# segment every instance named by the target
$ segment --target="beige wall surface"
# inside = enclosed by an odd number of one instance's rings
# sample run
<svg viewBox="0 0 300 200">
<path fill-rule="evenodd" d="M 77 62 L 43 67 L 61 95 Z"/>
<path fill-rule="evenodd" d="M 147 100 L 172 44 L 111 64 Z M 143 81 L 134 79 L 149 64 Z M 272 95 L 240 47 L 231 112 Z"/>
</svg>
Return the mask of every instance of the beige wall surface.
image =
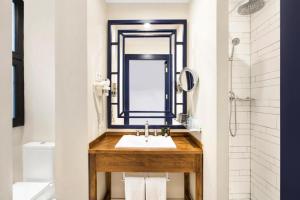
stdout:
<svg viewBox="0 0 300 200">
<path fill-rule="evenodd" d="M 169 38 L 126 38 L 125 43 L 125 54 L 168 54 L 169 52 Z"/>
<path fill-rule="evenodd" d="M 94 0 L 88 0 L 87 3 L 87 45 L 88 67 L 88 83 L 87 87 L 88 95 L 88 115 L 89 119 L 88 121 L 89 133 L 88 131 L 90 141 L 98 136 L 105 131 L 107 127 L 106 112 L 106 98 L 103 98 L 104 112 L 102 116 L 104 117 L 100 125 L 100 131 L 98 128 L 97 118 L 92 89 L 92 86 L 95 80 L 97 74 L 99 74 L 103 79 L 107 77 L 106 73 L 107 69 L 107 63 L 106 65 L 107 55 L 107 39 L 106 41 L 107 35 L 107 11 L 106 4 L 104 1 Z"/>
<path fill-rule="evenodd" d="M 188 4 L 165 4 L 161 3 L 157 4 L 129 4 L 123 3 L 125 4 L 108 4 L 108 8 L 107 12 L 108 16 L 108 19 L 187 19 L 188 17 L 189 8 Z"/>
<path fill-rule="evenodd" d="M 0 200 L 12 200 L 12 180 L 13 182 L 12 173 L 12 78 L 12 51 L 11 53 L 12 46 L 11 39 L 12 35 L 11 30 L 11 0 L 2 0 L 0 3 L 0 11 L 1 15 L 0 20 L 0 39 L 1 43 L 0 48 L 0 107 L 0 170 Z"/>
<path fill-rule="evenodd" d="M 26 0 L 24 3 L 24 65 L 25 87 L 25 110 L 26 108 L 25 116 L 26 122 L 24 128 L 23 142 L 25 143 L 31 141 L 54 141 L 55 134 L 54 133 L 54 81 L 55 77 L 54 52 L 54 1 L 50 0 Z"/>
<path fill-rule="evenodd" d="M 188 66 L 198 73 L 200 82 L 197 88 L 193 92 L 188 94 L 188 110 L 194 118 L 198 119 L 202 129 L 202 134 L 196 134 L 194 135 L 202 141 L 204 154 L 204 200 L 228 199 L 228 139 L 227 132 L 228 128 L 227 121 L 228 102 L 226 98 L 228 90 L 227 85 L 227 43 L 228 28 L 227 5 L 227 1 L 219 0 L 207 0 L 199 1 L 195 0 L 190 3 L 189 36 L 189 50 L 188 52 L 189 62 Z"/>
<path fill-rule="evenodd" d="M 95 80 L 96 74 L 100 74 L 101 78 L 106 78 L 107 64 L 106 66 L 107 57 L 107 47 L 106 43 L 107 33 L 107 26 L 106 28 L 107 21 L 106 4 L 104 1 L 94 0 L 88 0 L 87 3 L 87 53 L 88 81 L 87 85 L 88 121 L 88 137 L 89 141 L 94 139 L 105 131 L 107 127 L 106 110 L 106 100 L 104 97 L 103 100 L 104 100 L 103 105 L 104 109 L 101 114 L 103 118 L 102 119 L 100 125 L 100 130 L 98 130 L 98 124 L 96 111 L 94 101 L 92 86 Z M 102 198 L 105 194 L 105 184 L 98 184 L 98 197 Z M 98 173 L 98 179 L 99 183 L 104 181 L 104 173 Z"/>
<path fill-rule="evenodd" d="M 88 108 L 87 88 L 88 80 L 87 55 L 87 0 L 73 0 L 71 4 L 69 0 L 56 0 L 55 3 L 55 134 L 55 141 L 56 145 L 55 152 L 55 173 L 56 199 L 65 200 L 83 200 L 88 199 Z"/>
</svg>

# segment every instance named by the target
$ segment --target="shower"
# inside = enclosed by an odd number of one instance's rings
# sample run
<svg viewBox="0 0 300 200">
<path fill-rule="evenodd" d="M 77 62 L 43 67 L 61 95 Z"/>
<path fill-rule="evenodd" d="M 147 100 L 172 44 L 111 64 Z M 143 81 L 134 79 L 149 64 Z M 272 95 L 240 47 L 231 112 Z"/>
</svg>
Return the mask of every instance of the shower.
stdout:
<svg viewBox="0 0 300 200">
<path fill-rule="evenodd" d="M 234 38 L 232 41 L 232 48 L 231 55 L 229 59 L 230 63 L 230 88 L 229 95 L 230 107 L 229 126 L 229 131 L 231 136 L 234 137 L 236 136 L 237 128 L 237 109 L 236 111 L 238 101 L 243 102 L 247 102 L 254 100 L 249 97 L 241 98 L 236 95 L 233 90 L 233 64 L 234 54 L 236 46 L 240 44 L 240 39 L 238 38 Z M 234 128 L 233 130 L 231 125 L 233 116 L 232 117 L 233 112 L 234 111 Z M 233 108 L 234 106 L 234 109 Z"/>
<path fill-rule="evenodd" d="M 237 110 L 236 112 L 237 105 L 237 101 L 249 101 L 254 100 L 249 97 L 243 98 L 239 98 L 233 91 L 233 79 L 232 81 L 233 63 L 234 55 L 236 46 L 240 44 L 240 39 L 235 37 L 232 41 L 232 48 L 231 55 L 229 59 L 230 63 L 230 89 L 229 94 L 230 106 L 229 127 L 230 136 L 235 137 L 237 132 Z M 238 6 L 238 14 L 243 15 L 250 15 L 262 9 L 265 5 L 265 1 L 263 0 L 248 0 L 248 2 Z M 234 129 L 232 128 L 233 108 L 234 106 Z M 236 9 L 236 8 L 237 7 L 233 8 Z"/>
<path fill-rule="evenodd" d="M 231 62 L 233 59 L 234 54 L 235 46 L 239 45 L 240 41 L 240 39 L 238 38 L 234 38 L 232 41 L 232 48 L 231 57 L 229 59 Z"/>
<path fill-rule="evenodd" d="M 234 38 L 232 41 L 232 48 L 231 55 L 229 59 L 230 63 L 230 89 L 229 93 L 230 107 L 229 126 L 229 130 L 232 137 L 234 137 L 236 136 L 237 128 L 237 120 L 236 103 L 237 99 L 235 94 L 233 91 L 233 80 L 232 82 L 233 76 L 233 62 L 235 47 L 240 44 L 240 39 L 238 38 Z M 231 123 L 232 123 L 232 119 L 233 105 L 234 107 L 234 130 L 232 130 Z"/>
</svg>

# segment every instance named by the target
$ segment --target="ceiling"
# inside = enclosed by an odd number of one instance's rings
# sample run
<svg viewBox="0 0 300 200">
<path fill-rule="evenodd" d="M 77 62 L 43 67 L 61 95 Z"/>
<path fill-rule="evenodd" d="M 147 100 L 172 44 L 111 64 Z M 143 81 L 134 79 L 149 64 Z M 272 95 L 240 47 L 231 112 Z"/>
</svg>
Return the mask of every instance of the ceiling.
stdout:
<svg viewBox="0 0 300 200">
<path fill-rule="evenodd" d="M 106 0 L 107 3 L 187 3 L 191 0 Z"/>
</svg>

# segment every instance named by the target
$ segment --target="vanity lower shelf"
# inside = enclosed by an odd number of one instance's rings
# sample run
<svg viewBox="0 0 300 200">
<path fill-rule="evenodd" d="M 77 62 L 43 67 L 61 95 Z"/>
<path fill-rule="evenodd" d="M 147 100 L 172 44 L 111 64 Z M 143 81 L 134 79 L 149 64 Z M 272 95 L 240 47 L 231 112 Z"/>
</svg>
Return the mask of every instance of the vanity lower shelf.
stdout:
<svg viewBox="0 0 300 200">
<path fill-rule="evenodd" d="M 156 148 L 126 148 L 116 149 L 115 146 L 123 135 L 134 134 L 132 133 L 125 133 L 107 132 L 90 143 L 89 148 L 89 200 L 97 200 L 97 172 L 106 172 L 106 183 L 107 189 L 105 199 L 111 199 L 111 172 L 179 172 L 184 173 L 184 191 L 186 200 L 191 200 L 189 173 L 195 173 L 196 177 L 195 182 L 195 200 L 202 200 L 203 192 L 203 155 L 201 143 L 198 140 L 188 133 L 172 133 L 172 139 L 176 145 L 176 149 Z"/>
</svg>

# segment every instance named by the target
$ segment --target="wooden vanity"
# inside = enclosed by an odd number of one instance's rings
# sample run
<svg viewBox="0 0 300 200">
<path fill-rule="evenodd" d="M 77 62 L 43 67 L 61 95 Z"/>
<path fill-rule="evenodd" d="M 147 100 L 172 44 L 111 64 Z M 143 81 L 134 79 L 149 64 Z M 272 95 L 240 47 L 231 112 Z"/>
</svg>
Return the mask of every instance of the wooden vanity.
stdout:
<svg viewBox="0 0 300 200">
<path fill-rule="evenodd" d="M 195 182 L 195 200 L 203 200 L 203 158 L 202 145 L 198 140 L 188 133 L 172 133 L 171 135 L 173 140 L 176 145 L 176 149 L 154 148 L 128 148 L 116 149 L 115 146 L 119 140 L 123 135 L 133 134 L 135 133 L 125 133 L 107 132 L 90 143 L 89 148 L 89 200 L 97 200 L 97 172 L 106 172 L 106 184 L 107 190 L 104 200 L 107 200 L 111 198 L 111 172 L 179 172 L 184 173 L 184 190 L 185 200 L 192 200 L 190 192 L 190 184 L 189 173 L 195 173 L 196 177 Z"/>
</svg>

